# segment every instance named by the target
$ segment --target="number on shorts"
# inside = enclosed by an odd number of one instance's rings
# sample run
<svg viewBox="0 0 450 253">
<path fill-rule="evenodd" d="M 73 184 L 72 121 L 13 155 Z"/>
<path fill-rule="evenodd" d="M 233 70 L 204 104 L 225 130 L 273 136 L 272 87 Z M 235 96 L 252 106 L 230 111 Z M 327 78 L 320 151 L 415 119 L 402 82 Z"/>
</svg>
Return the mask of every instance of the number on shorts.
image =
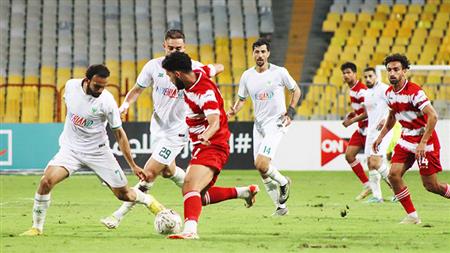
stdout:
<svg viewBox="0 0 450 253">
<path fill-rule="evenodd" d="M 120 174 L 120 170 L 115 170 L 115 173 L 119 175 L 120 178 L 123 182 L 123 178 L 121 172 Z"/>
<path fill-rule="evenodd" d="M 171 152 L 172 151 L 166 148 L 164 146 L 159 153 L 159 155 L 165 159 L 166 159 L 170 156 Z"/>
<path fill-rule="evenodd" d="M 266 146 L 265 145 L 263 152 L 264 153 L 268 155 L 270 155 L 271 149 L 270 147 Z"/>
</svg>

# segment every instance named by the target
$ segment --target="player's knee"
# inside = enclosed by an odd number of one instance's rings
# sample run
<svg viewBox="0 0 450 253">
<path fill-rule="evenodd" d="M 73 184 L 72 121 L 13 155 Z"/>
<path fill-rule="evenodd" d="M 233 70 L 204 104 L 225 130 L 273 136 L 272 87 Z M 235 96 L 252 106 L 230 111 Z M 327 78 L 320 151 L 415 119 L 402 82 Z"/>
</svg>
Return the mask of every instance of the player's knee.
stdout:
<svg viewBox="0 0 450 253">
<path fill-rule="evenodd" d="M 40 185 L 40 190 L 45 192 L 49 192 L 54 186 L 54 183 L 52 179 L 48 177 L 44 176 L 41 178 Z"/>
<path fill-rule="evenodd" d="M 345 153 L 345 157 L 346 161 L 350 164 L 354 162 L 356 159 L 356 158 L 353 154 L 349 153 Z"/>
<path fill-rule="evenodd" d="M 120 200 L 123 201 L 131 201 L 131 192 L 123 190 L 122 190 L 115 192 L 116 197 Z"/>
<path fill-rule="evenodd" d="M 262 159 L 256 159 L 254 163 L 255 166 L 258 171 L 262 174 L 266 173 L 269 167 L 269 163 Z"/>
<path fill-rule="evenodd" d="M 395 171 L 391 170 L 388 175 L 388 179 L 391 184 L 395 184 L 397 182 L 401 179 L 401 174 Z"/>
</svg>

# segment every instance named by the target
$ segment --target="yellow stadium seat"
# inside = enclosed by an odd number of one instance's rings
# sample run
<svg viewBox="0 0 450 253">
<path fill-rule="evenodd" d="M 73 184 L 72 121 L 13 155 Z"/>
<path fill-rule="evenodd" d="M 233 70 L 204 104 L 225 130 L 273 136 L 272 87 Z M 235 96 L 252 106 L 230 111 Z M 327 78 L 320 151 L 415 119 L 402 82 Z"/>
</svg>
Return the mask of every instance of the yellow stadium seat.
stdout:
<svg viewBox="0 0 450 253">
<path fill-rule="evenodd" d="M 191 58 L 192 59 L 199 61 L 200 59 L 199 57 L 198 48 L 196 44 L 187 44 L 185 45 L 186 51 L 186 52 Z"/>
<path fill-rule="evenodd" d="M 26 123 L 30 123 L 37 122 L 38 118 L 38 87 L 36 86 L 25 86 L 22 90 L 22 109 L 21 122 Z"/>
<path fill-rule="evenodd" d="M 65 84 L 70 78 L 71 80 L 71 69 L 69 68 L 58 68 L 57 71 L 57 85 L 58 89 L 65 86 Z"/>
<path fill-rule="evenodd" d="M 316 75 L 315 77 L 314 75 L 313 82 L 315 84 L 327 84 L 328 82 L 328 80 L 326 76 Z"/>
<path fill-rule="evenodd" d="M 327 15 L 326 20 L 333 21 L 337 23 L 341 20 L 341 15 L 339 13 L 329 12 Z"/>
<path fill-rule="evenodd" d="M 206 44 L 200 46 L 200 60 L 203 64 L 207 64 L 214 63 L 214 54 L 212 45 Z"/>
<path fill-rule="evenodd" d="M 232 49 L 232 65 L 233 83 L 239 83 L 241 75 L 246 69 L 247 68 L 245 54 L 245 42 L 244 38 L 233 38 L 231 39 Z"/>
<path fill-rule="evenodd" d="M 59 94 L 59 96 L 58 96 L 54 93 L 56 92 L 55 87 L 47 87 L 41 86 L 40 88 L 39 101 L 39 123 L 45 123 L 54 122 L 54 116 L 56 111 L 57 113 L 58 106 L 60 106 L 56 101 L 56 99 L 60 99 L 61 103 L 61 106 L 64 106 L 63 98 L 63 94 Z M 60 119 L 64 120 L 64 118 L 62 114 Z"/>
<path fill-rule="evenodd" d="M 390 47 L 393 43 L 393 38 L 387 37 L 381 37 L 379 40 L 378 45 L 381 45 L 386 47 Z"/>
<path fill-rule="evenodd" d="M 374 28 L 379 30 L 383 30 L 385 27 L 385 21 L 374 20 L 370 22 L 369 25 L 370 28 Z"/>
<path fill-rule="evenodd" d="M 392 12 L 398 14 L 405 14 L 407 11 L 407 6 L 403 4 L 395 4 L 393 7 Z"/>
<path fill-rule="evenodd" d="M 156 58 L 163 57 L 165 56 L 165 52 L 163 51 L 154 51 L 153 53 L 153 57 L 151 58 Z"/>
<path fill-rule="evenodd" d="M 443 75 L 444 77 L 444 73 L 441 71 L 430 71 L 428 75 L 427 76 L 426 80 L 426 84 L 441 84 L 443 80 L 442 79 Z"/>
<path fill-rule="evenodd" d="M 406 47 L 402 45 L 394 45 L 391 50 L 394 54 L 395 53 L 405 54 L 406 50 Z"/>
<path fill-rule="evenodd" d="M 358 15 L 358 22 L 356 23 L 364 22 L 368 23 L 369 22 L 372 20 L 372 15 L 370 13 L 362 12 Z"/>
<path fill-rule="evenodd" d="M 223 64 L 225 68 L 224 72 L 218 76 L 218 83 L 223 84 L 231 84 L 232 82 L 231 69 L 230 58 L 229 43 L 229 39 L 227 38 L 216 38 L 215 43 L 216 41 L 216 48 L 215 46 L 216 51 L 215 56 L 216 54 L 216 61 Z"/>
<path fill-rule="evenodd" d="M 422 6 L 418 4 L 411 4 L 410 6 L 409 4 L 408 13 L 413 14 L 420 14 L 422 11 Z"/>
<path fill-rule="evenodd" d="M 6 123 L 15 123 L 20 122 L 20 107 L 22 88 L 21 86 L 8 86 L 7 89 L 6 104 L 6 108 L 5 115 L 4 119 Z"/>
<path fill-rule="evenodd" d="M 119 86 L 121 90 L 113 90 L 112 92 L 116 99 L 118 98 L 120 93 L 125 94 L 127 91 L 126 83 L 128 82 L 128 90 L 132 88 L 136 81 L 136 65 L 134 61 L 128 60 L 123 60 L 120 65 L 121 71 L 121 77 L 120 81 L 121 82 L 114 84 Z"/>
<path fill-rule="evenodd" d="M 394 38 L 396 35 L 396 31 L 395 29 L 391 29 L 387 28 L 388 29 L 384 29 L 382 35 L 382 37 Z"/>
<path fill-rule="evenodd" d="M 439 6 L 436 4 L 428 3 L 424 5 L 423 12 L 428 13 L 433 13 L 433 14 L 437 12 L 437 8 Z"/>
<path fill-rule="evenodd" d="M 442 3 L 440 6 L 440 10 L 439 8 L 440 13 L 447 13 L 447 15 L 450 14 L 450 3 Z"/>
<path fill-rule="evenodd" d="M 356 37 L 352 36 L 348 38 L 347 41 L 346 45 L 349 46 L 357 46 L 361 43 L 362 37 Z"/>
<path fill-rule="evenodd" d="M 345 12 L 342 17 L 342 21 L 347 21 L 352 23 L 356 22 L 356 19 L 357 17 L 355 13 L 347 12 Z"/>
<path fill-rule="evenodd" d="M 56 78 L 55 68 L 50 66 L 42 66 L 41 69 L 41 83 L 46 84 L 51 84 L 55 85 L 55 76 Z"/>
<path fill-rule="evenodd" d="M 382 13 L 389 14 L 391 10 L 390 9 L 389 5 L 385 4 L 379 4 L 378 6 L 377 4 L 376 11 L 378 13 Z"/>
<path fill-rule="evenodd" d="M 388 19 L 388 15 L 386 13 L 382 13 L 376 12 L 373 16 L 372 22 L 373 21 L 379 21 L 384 22 Z"/>
<path fill-rule="evenodd" d="M 322 30 L 326 32 L 333 32 L 337 29 L 338 25 L 338 23 L 334 21 L 330 20 L 325 20 L 322 25 Z"/>
<path fill-rule="evenodd" d="M 378 38 L 379 34 L 380 34 L 380 30 L 375 28 L 368 28 L 366 31 L 366 37 L 371 38 Z"/>
<path fill-rule="evenodd" d="M 73 78 L 84 78 L 85 76 L 85 74 L 87 67 L 75 66 L 73 69 Z"/>
</svg>

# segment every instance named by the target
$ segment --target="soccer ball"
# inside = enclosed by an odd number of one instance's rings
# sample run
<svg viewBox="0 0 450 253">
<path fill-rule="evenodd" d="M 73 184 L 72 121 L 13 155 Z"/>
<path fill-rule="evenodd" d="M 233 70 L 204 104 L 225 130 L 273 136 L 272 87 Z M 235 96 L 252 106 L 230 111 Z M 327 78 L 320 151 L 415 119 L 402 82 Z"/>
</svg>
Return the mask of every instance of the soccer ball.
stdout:
<svg viewBox="0 0 450 253">
<path fill-rule="evenodd" d="M 181 230 L 182 224 L 182 220 L 179 214 L 173 210 L 171 209 L 167 209 L 160 211 L 156 216 L 154 222 L 154 227 L 156 231 L 160 234 L 166 234 L 179 233 Z"/>
</svg>

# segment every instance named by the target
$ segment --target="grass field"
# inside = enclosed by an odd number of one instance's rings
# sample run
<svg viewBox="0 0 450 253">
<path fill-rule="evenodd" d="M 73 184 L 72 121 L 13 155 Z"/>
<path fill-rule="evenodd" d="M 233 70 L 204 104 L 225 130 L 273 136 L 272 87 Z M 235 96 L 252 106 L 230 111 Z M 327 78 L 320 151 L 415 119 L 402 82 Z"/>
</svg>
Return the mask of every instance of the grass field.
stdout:
<svg viewBox="0 0 450 253">
<path fill-rule="evenodd" d="M 46 252 L 190 252 L 378 252 L 449 252 L 450 244 L 450 201 L 439 196 L 427 192 L 422 186 L 417 172 L 408 172 L 406 178 L 412 197 L 423 223 L 419 225 L 401 225 L 397 223 L 406 215 L 399 204 L 387 202 L 380 204 L 369 204 L 353 201 L 354 197 L 361 189 L 355 176 L 349 172 L 285 172 L 293 179 L 293 188 L 288 205 L 291 213 L 285 217 L 271 217 L 274 208 L 265 191 L 256 171 L 224 171 L 220 177 L 217 185 L 222 186 L 243 185 L 258 183 L 263 191 L 258 195 L 256 205 L 249 209 L 245 208 L 242 200 L 234 200 L 209 206 L 203 209 L 199 229 L 201 239 L 197 241 L 171 241 L 155 233 L 153 229 L 153 218 L 144 207 L 138 206 L 124 219 L 118 229 L 109 231 L 99 223 L 99 219 L 110 214 L 120 203 L 107 188 L 101 185 L 96 177 L 91 175 L 74 176 L 57 186 L 52 193 L 52 202 L 48 212 L 44 236 L 33 238 L 18 237 L 19 234 L 30 227 L 33 198 L 40 176 L 1 176 L 1 252 Z M 159 179 L 151 192 L 162 202 L 182 214 L 182 198 L 179 190 L 171 181 Z M 441 180 L 450 182 L 450 172 L 439 174 Z M 384 197 L 390 197 L 392 192 L 383 184 Z M 342 209 L 347 209 L 348 215 L 343 219 L 340 214 Z M 134 184 L 136 180 L 131 174 L 128 179 Z"/>
</svg>

